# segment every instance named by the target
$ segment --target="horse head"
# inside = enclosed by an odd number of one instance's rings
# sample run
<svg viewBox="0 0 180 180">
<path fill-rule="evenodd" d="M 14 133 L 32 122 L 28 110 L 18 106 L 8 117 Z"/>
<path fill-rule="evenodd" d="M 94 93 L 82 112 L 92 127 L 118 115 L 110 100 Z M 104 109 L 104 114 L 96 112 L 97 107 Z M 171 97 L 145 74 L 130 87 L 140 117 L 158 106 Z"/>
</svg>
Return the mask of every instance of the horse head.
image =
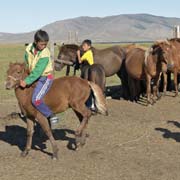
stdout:
<svg viewBox="0 0 180 180">
<path fill-rule="evenodd" d="M 55 70 L 58 71 L 62 70 L 63 69 L 65 65 L 71 65 L 71 66 L 76 63 L 77 57 L 77 50 L 81 48 L 77 45 L 73 44 L 69 44 L 65 45 L 66 44 L 62 45 L 59 49 L 58 57 L 56 61 L 55 59 Z"/>
<path fill-rule="evenodd" d="M 168 69 L 171 68 L 175 67 L 174 66 L 174 60 L 175 56 L 174 55 L 174 51 L 175 47 L 172 45 L 170 41 L 166 40 L 162 41 L 157 41 L 153 46 L 154 51 L 155 53 L 157 52 L 159 54 L 160 60 L 166 64 Z"/>
<path fill-rule="evenodd" d="M 26 67 L 25 63 L 11 63 L 10 62 L 9 67 L 7 71 L 7 76 L 5 84 L 6 89 L 11 89 L 15 88 L 19 86 L 20 80 L 24 79 L 25 74 L 26 70 L 26 68 L 24 67 Z"/>
</svg>

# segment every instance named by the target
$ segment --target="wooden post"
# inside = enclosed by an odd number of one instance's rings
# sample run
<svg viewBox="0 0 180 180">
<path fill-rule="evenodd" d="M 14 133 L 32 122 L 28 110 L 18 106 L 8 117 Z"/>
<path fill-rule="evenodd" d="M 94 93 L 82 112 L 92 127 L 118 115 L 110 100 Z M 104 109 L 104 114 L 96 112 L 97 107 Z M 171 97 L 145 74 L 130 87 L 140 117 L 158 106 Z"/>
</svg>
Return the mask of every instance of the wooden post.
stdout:
<svg viewBox="0 0 180 180">
<path fill-rule="evenodd" d="M 180 26 L 178 25 L 177 24 L 174 28 L 174 37 L 176 38 L 180 38 Z"/>
</svg>

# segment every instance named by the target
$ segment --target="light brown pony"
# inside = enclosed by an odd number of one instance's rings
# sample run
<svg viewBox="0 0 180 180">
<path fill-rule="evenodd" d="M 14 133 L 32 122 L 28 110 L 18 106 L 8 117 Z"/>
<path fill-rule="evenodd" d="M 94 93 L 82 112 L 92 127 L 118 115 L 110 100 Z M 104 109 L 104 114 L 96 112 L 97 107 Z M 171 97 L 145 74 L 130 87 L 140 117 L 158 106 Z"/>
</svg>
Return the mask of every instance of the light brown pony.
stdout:
<svg viewBox="0 0 180 180">
<path fill-rule="evenodd" d="M 146 84 L 147 102 L 149 104 L 154 104 L 156 100 L 155 101 L 155 97 L 158 98 L 159 98 L 158 91 L 159 83 L 159 79 L 160 75 L 164 68 L 165 69 L 166 69 L 166 65 L 167 63 L 161 55 L 160 49 L 154 48 L 154 45 L 147 50 L 146 51 L 140 48 L 135 48 L 130 50 L 127 54 L 125 64 L 128 75 L 133 79 L 138 81 L 141 80 L 146 80 Z M 153 94 L 153 98 L 151 98 L 151 80 L 154 79 Z M 134 89 L 130 87 L 130 91 Z"/>
<path fill-rule="evenodd" d="M 73 109 L 80 121 L 80 125 L 75 132 L 76 140 L 77 145 L 83 145 L 85 142 L 86 135 L 85 131 L 88 121 L 91 116 L 91 111 L 87 108 L 85 104 L 89 97 L 92 89 L 95 97 L 95 103 L 98 110 L 101 114 L 107 115 L 107 110 L 106 101 L 103 94 L 101 90 L 98 86 L 93 83 L 83 79 L 76 77 L 63 77 L 61 78 L 55 79 L 51 88 L 47 94 L 44 99 L 45 103 L 49 106 L 54 113 L 59 113 L 65 111 L 69 108 Z M 31 99 L 34 85 L 23 89 L 19 85 L 20 80 L 25 78 L 28 74 L 25 68 L 24 63 L 13 63 L 15 64 L 10 64 L 7 73 L 6 88 L 10 89 L 14 88 L 15 90 L 16 97 L 21 107 L 21 109 L 27 118 L 27 141 L 25 149 L 22 153 L 22 156 L 26 156 L 30 150 L 32 145 L 33 127 L 33 122 L 37 120 L 41 126 L 51 143 L 53 151 L 53 158 L 56 159 L 58 158 L 58 148 L 47 120 L 40 112 L 36 110 L 32 104 Z"/>
</svg>

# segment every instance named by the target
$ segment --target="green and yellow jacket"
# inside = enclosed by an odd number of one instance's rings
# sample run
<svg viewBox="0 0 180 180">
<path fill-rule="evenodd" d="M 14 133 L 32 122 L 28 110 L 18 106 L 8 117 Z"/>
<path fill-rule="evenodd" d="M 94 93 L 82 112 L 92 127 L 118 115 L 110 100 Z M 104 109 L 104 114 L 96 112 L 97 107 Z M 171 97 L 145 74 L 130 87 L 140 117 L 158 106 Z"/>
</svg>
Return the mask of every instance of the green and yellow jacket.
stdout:
<svg viewBox="0 0 180 180">
<path fill-rule="evenodd" d="M 44 49 L 40 51 L 36 51 L 34 44 L 29 44 L 26 49 L 25 54 L 25 61 L 30 72 L 30 75 L 25 78 L 25 81 L 27 85 L 29 85 L 36 81 L 39 77 L 43 76 L 47 76 L 51 74 L 53 70 L 53 67 L 52 62 L 50 56 L 50 52 L 48 48 L 47 47 Z"/>
</svg>

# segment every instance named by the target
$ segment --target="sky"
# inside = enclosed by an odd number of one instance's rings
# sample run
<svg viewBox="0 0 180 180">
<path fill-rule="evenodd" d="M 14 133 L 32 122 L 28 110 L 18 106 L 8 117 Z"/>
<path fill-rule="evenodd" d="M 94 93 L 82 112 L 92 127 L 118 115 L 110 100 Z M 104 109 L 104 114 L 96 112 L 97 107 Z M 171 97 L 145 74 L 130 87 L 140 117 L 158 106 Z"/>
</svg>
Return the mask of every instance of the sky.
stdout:
<svg viewBox="0 0 180 180">
<path fill-rule="evenodd" d="M 38 29 L 47 24 L 60 20 L 82 16 L 102 17 L 106 16 L 123 14 L 127 14 L 146 13 L 160 16 L 173 17 L 180 17 L 180 0 L 0 0 L 0 32 L 7 32 L 14 33 L 29 32 Z"/>
</svg>

